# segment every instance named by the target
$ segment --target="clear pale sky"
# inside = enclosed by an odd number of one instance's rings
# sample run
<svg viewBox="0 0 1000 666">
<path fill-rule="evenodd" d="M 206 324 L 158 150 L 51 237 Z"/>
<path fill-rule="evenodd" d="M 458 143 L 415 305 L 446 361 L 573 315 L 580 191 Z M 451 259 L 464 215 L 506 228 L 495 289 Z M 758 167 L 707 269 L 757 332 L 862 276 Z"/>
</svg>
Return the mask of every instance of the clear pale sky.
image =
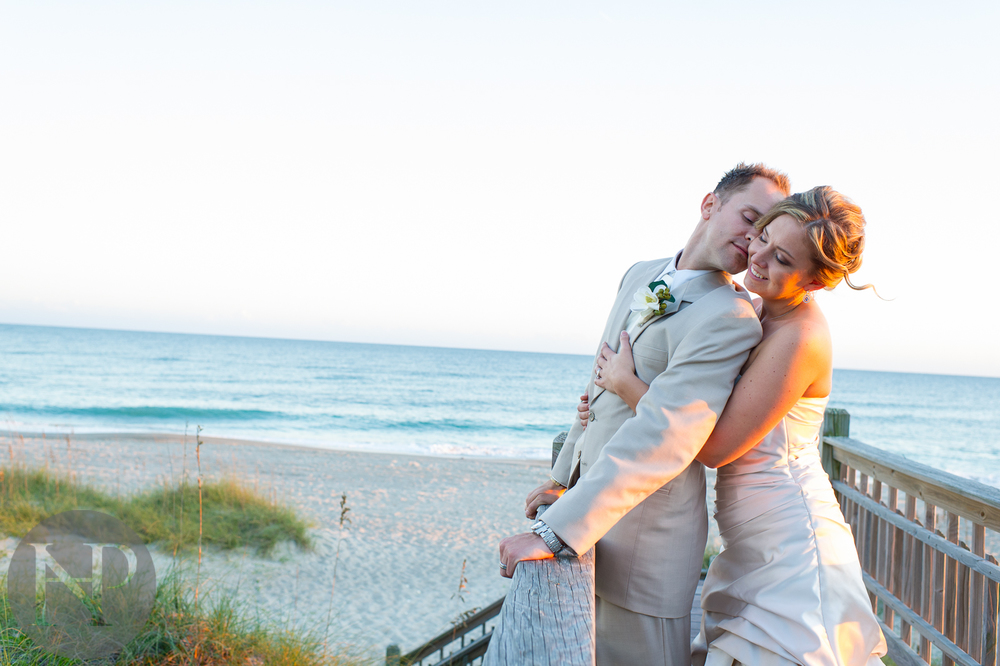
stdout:
<svg viewBox="0 0 1000 666">
<path fill-rule="evenodd" d="M 0 284 L 0 322 L 592 354 L 621 275 L 635 261 L 672 255 L 684 244 L 697 218 L 699 202 L 725 170 L 742 160 L 766 162 L 789 172 L 796 191 L 827 183 L 855 199 L 869 220 L 868 246 L 859 281 L 873 281 L 888 301 L 842 288 L 820 297 L 834 332 L 836 368 L 1000 376 L 995 258 L 1000 250 L 998 101 L 1000 97 L 999 3 L 916 2 L 467 2 L 217 2 L 18 2 L 0 1 L 0 218 L 4 232 Z"/>
</svg>

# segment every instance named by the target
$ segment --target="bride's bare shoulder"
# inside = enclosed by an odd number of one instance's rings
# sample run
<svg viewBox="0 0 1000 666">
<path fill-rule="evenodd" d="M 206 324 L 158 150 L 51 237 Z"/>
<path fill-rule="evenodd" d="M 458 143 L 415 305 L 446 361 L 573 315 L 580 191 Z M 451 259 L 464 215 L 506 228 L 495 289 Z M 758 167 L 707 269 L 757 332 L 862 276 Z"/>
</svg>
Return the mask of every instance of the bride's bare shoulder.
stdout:
<svg viewBox="0 0 1000 666">
<path fill-rule="evenodd" d="M 814 308 L 807 312 L 783 322 L 774 322 L 775 325 L 765 327 L 761 346 L 766 344 L 769 349 L 785 348 L 791 355 L 810 354 L 830 355 L 832 348 L 832 343 L 828 323 L 819 308 Z"/>
</svg>

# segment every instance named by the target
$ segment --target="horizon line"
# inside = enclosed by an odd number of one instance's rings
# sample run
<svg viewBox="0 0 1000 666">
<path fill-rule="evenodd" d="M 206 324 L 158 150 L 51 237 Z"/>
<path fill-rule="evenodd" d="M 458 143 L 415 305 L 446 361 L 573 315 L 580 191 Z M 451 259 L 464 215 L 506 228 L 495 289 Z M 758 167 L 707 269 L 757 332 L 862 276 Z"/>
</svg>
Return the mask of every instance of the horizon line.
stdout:
<svg viewBox="0 0 1000 666">
<path fill-rule="evenodd" d="M 408 347 L 430 349 L 455 349 L 472 351 L 589 357 L 591 355 L 566 352 L 559 352 L 453 346 L 427 345 L 399 343 L 369 342 L 349 340 L 322 339 L 303 337 L 280 337 L 238 334 L 203 333 L 180 331 L 165 331 L 119 328 L 105 328 L 61 325 L 0 322 L 0 326 L 11 326 L 113 332 L 165 335 L 196 336 L 301 342 Z M 926 372 L 838 367 L 832 369 L 862 372 L 875 372 L 946 377 L 959 377 L 993 379 L 1000 379 L 1000 376 L 990 375 L 975 375 L 934 372 Z"/>
</svg>

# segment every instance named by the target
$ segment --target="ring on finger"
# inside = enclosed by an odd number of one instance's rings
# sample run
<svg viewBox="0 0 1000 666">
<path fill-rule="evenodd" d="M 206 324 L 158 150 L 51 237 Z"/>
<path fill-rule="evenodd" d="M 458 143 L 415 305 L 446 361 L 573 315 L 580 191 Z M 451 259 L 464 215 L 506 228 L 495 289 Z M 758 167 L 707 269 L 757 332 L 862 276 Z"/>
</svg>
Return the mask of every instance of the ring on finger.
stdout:
<svg viewBox="0 0 1000 666">
<path fill-rule="evenodd" d="M 499 564 L 500 568 L 503 570 L 507 570 L 507 566 L 504 562 L 500 561 Z"/>
</svg>

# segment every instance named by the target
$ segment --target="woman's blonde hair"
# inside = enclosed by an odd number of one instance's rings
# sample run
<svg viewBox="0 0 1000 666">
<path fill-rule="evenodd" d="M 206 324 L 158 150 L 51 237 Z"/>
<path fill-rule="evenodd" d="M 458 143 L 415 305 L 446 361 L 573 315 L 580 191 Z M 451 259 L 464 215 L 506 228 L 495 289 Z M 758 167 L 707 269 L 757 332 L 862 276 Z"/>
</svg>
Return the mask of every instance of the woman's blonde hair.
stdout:
<svg viewBox="0 0 1000 666">
<path fill-rule="evenodd" d="M 816 280 L 830 290 L 843 280 L 853 289 L 859 290 L 869 288 L 870 284 L 858 286 L 851 283 L 849 276 L 861 267 L 865 241 L 864 232 L 866 222 L 861 209 L 848 198 L 827 186 L 818 186 L 806 192 L 794 194 L 776 204 L 755 223 L 756 229 L 761 230 L 775 219 L 783 215 L 789 215 L 800 222 L 811 242 L 816 273 Z"/>
</svg>

